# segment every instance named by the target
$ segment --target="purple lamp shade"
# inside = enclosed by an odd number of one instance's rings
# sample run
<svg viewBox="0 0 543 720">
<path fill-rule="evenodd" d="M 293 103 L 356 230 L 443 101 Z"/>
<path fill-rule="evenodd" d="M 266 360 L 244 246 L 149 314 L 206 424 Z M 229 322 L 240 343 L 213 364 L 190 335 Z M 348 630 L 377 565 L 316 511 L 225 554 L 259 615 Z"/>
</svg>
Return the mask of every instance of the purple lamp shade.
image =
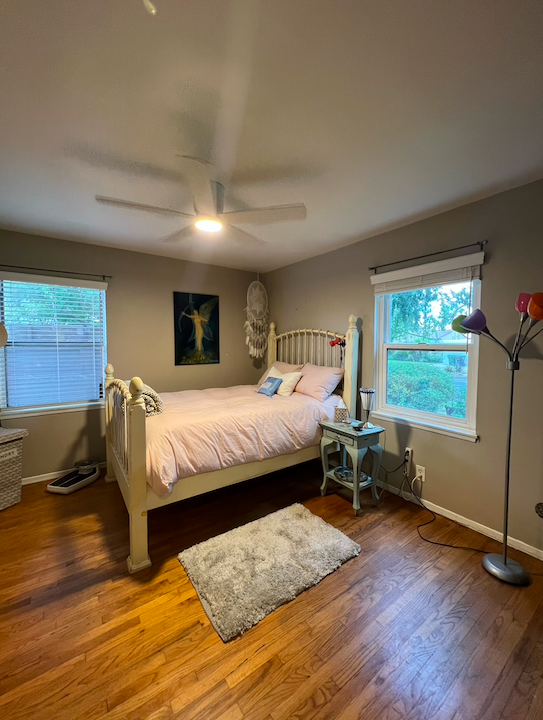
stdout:
<svg viewBox="0 0 543 720">
<path fill-rule="evenodd" d="M 528 293 L 520 293 L 517 299 L 516 304 L 516 309 L 519 313 L 523 314 L 528 312 L 528 308 L 532 295 Z"/>
<path fill-rule="evenodd" d="M 481 310 L 477 309 L 467 317 L 461 322 L 461 326 L 466 330 L 473 333 L 478 334 L 487 331 L 487 323 L 486 318 L 484 314 Z"/>
</svg>

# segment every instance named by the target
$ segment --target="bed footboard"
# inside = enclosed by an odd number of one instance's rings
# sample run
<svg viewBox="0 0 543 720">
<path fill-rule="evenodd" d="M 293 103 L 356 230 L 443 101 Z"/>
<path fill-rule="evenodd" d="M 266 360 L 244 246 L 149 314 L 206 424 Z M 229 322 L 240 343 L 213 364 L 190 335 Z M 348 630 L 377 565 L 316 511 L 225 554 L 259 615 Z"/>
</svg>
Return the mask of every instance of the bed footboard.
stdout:
<svg viewBox="0 0 543 720">
<path fill-rule="evenodd" d="M 113 366 L 108 364 L 106 371 L 105 389 L 107 473 L 106 481 L 118 481 L 130 517 L 130 554 L 127 560 L 128 569 L 132 573 L 150 566 L 151 562 L 148 551 L 147 501 L 145 404 L 142 395 L 143 381 L 137 377 L 133 378 L 129 387 L 122 381 L 115 378 Z"/>
</svg>

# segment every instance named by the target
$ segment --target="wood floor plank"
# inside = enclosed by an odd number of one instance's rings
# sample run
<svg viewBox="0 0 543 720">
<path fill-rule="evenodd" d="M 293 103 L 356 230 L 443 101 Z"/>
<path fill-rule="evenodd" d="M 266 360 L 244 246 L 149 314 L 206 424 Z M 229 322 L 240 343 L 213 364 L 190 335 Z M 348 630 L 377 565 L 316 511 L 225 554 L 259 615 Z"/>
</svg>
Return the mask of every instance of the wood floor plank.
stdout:
<svg viewBox="0 0 543 720">
<path fill-rule="evenodd" d="M 380 695 L 385 676 L 395 672 L 399 668 L 404 668 L 410 663 L 400 654 L 400 649 L 412 640 L 412 633 L 421 622 L 423 629 L 426 613 L 430 616 L 431 621 L 434 625 L 440 621 L 439 611 L 432 613 L 432 604 L 427 602 L 423 608 L 418 608 L 412 598 L 399 631 L 397 626 L 386 629 L 375 619 L 367 624 L 364 634 L 365 641 L 371 640 L 371 644 L 366 646 L 363 654 L 359 653 L 355 658 L 344 654 L 350 644 L 344 640 L 341 647 L 333 654 L 319 671 L 323 680 L 329 673 L 339 689 L 345 687 L 356 674 L 358 687 L 364 687 L 364 691 L 357 694 L 355 701 L 357 708 L 359 700 L 365 696 L 368 705 L 371 700 L 368 696 L 374 677 L 379 670 L 376 692 Z M 301 697 L 291 697 L 279 708 L 271 713 L 277 719 L 290 716 Z M 326 717 L 333 717 L 338 713 L 340 705 L 334 701 L 325 710 Z M 442 596 L 434 602 L 443 613 L 443 606 L 450 601 L 451 596 L 447 595 L 445 600 Z M 343 697 L 349 697 L 350 689 L 343 693 L 338 693 L 337 698 L 341 704 Z M 425 654 L 419 649 L 417 659 L 420 663 L 425 661 Z M 415 645 L 420 646 L 419 633 L 424 632 L 420 628 L 414 638 Z M 435 582 L 431 575 L 427 582 L 429 587 Z M 312 678 L 312 683 L 319 683 L 320 678 Z M 300 688 L 298 692 L 303 694 L 304 688 Z M 387 664 L 385 660 L 393 655 Z M 328 716 L 330 709 L 333 714 Z M 412 669 L 416 667 L 412 662 Z"/>
<path fill-rule="evenodd" d="M 503 708 L 500 717 L 510 720 L 521 720 L 529 714 L 529 710 L 537 693 L 539 685 L 543 680 L 543 633 L 539 632 L 532 627 L 528 627 L 523 639 L 527 646 L 535 644 L 509 697 Z M 543 609 L 540 603 L 537 614 L 533 619 L 538 625 L 543 615 Z M 521 647 L 518 655 L 524 654 L 525 650 Z M 543 718 L 543 706 L 541 716 Z"/>
<path fill-rule="evenodd" d="M 463 714 L 479 717 L 486 700 L 490 698 L 491 692 L 523 633 L 526 625 L 525 618 L 517 622 L 515 615 L 528 599 L 525 594 L 517 593 L 512 587 L 507 601 L 500 609 L 476 650 L 466 662 L 446 696 L 439 712 L 439 718 L 445 720 L 455 720 Z M 535 610 L 538 606 L 528 603 Z"/>
<path fill-rule="evenodd" d="M 47 494 L 43 483 L 23 488 L 23 502 L 2 512 L 0 530 L 0 717 L 12 720 L 193 720 L 530 720 L 543 718 L 543 563 L 511 551 L 535 576 L 531 588 L 516 588 L 499 583 L 482 570 L 480 554 L 429 545 L 418 537 L 415 526 L 428 518 L 424 510 L 390 495 L 379 509 L 373 507 L 366 492 L 363 497 L 364 515 L 355 518 L 349 501 L 335 492 L 319 496 L 320 468 L 317 461 L 250 482 L 250 486 L 236 486 L 149 513 L 152 567 L 131 577 L 126 572 L 125 559 L 128 552 L 128 518 L 117 486 L 101 481 L 65 498 Z M 213 629 L 188 578 L 176 556 L 183 549 L 295 502 L 300 502 L 361 544 L 361 554 L 231 643 L 224 644 Z M 496 552 L 497 543 L 440 517 L 423 532 L 432 539 Z"/>
</svg>

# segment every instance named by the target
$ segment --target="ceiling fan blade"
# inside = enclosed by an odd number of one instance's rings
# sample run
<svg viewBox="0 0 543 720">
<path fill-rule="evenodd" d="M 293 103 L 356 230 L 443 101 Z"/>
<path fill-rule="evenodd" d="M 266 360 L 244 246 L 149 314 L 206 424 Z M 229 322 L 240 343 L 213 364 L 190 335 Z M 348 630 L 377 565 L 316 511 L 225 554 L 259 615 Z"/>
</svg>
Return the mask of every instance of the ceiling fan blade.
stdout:
<svg viewBox="0 0 543 720">
<path fill-rule="evenodd" d="M 182 170 L 186 175 L 193 197 L 195 214 L 214 217 L 216 214 L 216 209 L 212 189 L 208 163 L 196 158 L 189 156 L 178 156 L 182 161 L 181 166 Z"/>
<path fill-rule="evenodd" d="M 121 172 L 135 177 L 150 178 L 161 181 L 176 183 L 182 183 L 185 178 L 178 168 L 172 169 L 153 164 L 144 160 L 124 155 L 108 149 L 86 142 L 69 142 L 62 146 L 63 155 L 74 158 L 91 166 Z"/>
<path fill-rule="evenodd" d="M 283 182 L 287 179 L 296 181 L 297 180 L 312 179 L 322 175 L 322 170 L 319 166 L 307 164 L 291 165 L 278 165 L 240 167 L 234 170 L 230 179 L 230 187 L 247 186 Z"/>
<path fill-rule="evenodd" d="M 251 246 L 260 245 L 266 245 L 267 243 L 263 240 L 254 236 L 253 235 L 234 226 L 230 225 L 226 230 L 227 234 L 236 242 L 241 245 L 246 245 L 244 246 L 253 245 Z"/>
<path fill-rule="evenodd" d="M 223 58 L 222 77 L 212 156 L 216 166 L 221 172 L 223 180 L 227 183 L 236 165 L 238 150 L 247 115 L 247 105 L 254 68 L 254 50 L 258 33 L 259 19 L 262 3 L 258 0 L 233 0 L 228 4 L 229 9 L 222 33 L 225 39 L 225 48 Z"/>
<path fill-rule="evenodd" d="M 221 214 L 220 219 L 229 224 L 234 223 L 263 224 L 269 224 L 282 221 L 303 220 L 307 217 L 307 211 L 305 205 L 301 204 L 295 204 L 293 205 L 287 205 L 228 212 Z"/>
<path fill-rule="evenodd" d="M 192 219 L 193 215 L 179 211 L 170 208 L 166 208 L 137 203 L 120 199 L 97 195 L 94 197 L 98 203 L 127 209 L 132 209 L 157 213 L 160 214 L 172 214 Z"/>
<path fill-rule="evenodd" d="M 180 243 L 188 239 L 192 235 L 194 228 L 192 224 L 182 229 L 175 232 L 161 239 L 161 242 L 166 243 L 172 244 L 176 243 Z"/>
</svg>

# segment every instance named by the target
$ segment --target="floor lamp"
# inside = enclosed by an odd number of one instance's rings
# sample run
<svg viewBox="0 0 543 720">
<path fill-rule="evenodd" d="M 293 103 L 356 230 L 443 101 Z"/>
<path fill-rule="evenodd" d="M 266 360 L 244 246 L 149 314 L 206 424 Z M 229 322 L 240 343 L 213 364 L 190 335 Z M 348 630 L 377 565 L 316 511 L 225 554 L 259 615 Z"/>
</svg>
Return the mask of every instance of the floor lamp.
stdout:
<svg viewBox="0 0 543 720">
<path fill-rule="evenodd" d="M 543 320 L 543 292 L 532 295 L 522 292 L 517 299 L 516 308 L 519 313 L 520 321 L 518 332 L 511 352 L 489 332 L 485 316 L 482 311 L 477 309 L 468 316 L 460 315 L 452 322 L 452 329 L 462 334 L 472 333 L 489 338 L 503 349 L 508 357 L 506 367 L 511 373 L 508 435 L 507 433 L 503 536 L 503 549 L 502 554 L 486 554 L 483 560 L 483 567 L 491 574 L 505 582 L 516 585 L 525 586 L 530 584 L 531 578 L 528 572 L 517 562 L 508 558 L 508 525 L 509 501 L 511 446 L 513 413 L 515 372 L 520 368 L 519 356 L 522 349 L 538 335 L 542 332 L 543 328 L 534 334 L 530 335 L 532 329 L 539 321 Z M 524 325 L 528 319 L 528 329 L 523 333 Z"/>
</svg>

